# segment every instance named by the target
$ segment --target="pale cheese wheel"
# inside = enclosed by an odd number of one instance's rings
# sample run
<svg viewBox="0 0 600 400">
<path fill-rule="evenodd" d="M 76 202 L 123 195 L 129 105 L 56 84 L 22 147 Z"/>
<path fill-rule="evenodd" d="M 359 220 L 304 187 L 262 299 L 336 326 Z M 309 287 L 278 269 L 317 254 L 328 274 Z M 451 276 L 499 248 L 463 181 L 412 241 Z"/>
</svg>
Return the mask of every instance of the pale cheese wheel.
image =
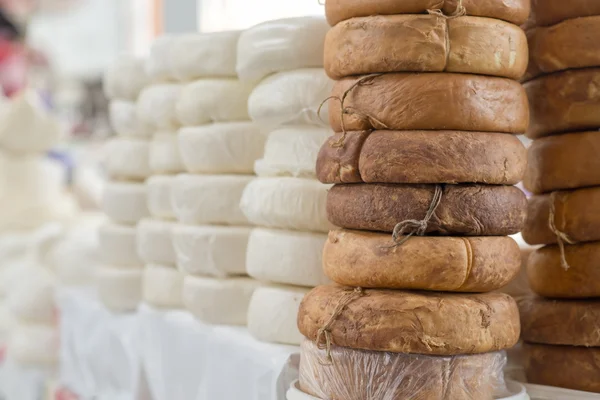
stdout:
<svg viewBox="0 0 600 400">
<path fill-rule="evenodd" d="M 140 267 L 144 264 L 137 253 L 136 244 L 136 236 L 137 232 L 135 226 L 114 224 L 114 223 L 107 222 L 100 227 L 98 231 L 99 253 L 101 261 L 109 265 L 129 267 Z"/>
<path fill-rule="evenodd" d="M 225 31 L 227 32 L 195 33 L 176 36 L 172 41 L 169 55 L 171 75 L 182 81 L 188 81 L 203 77 L 236 77 L 236 63 L 237 43 L 240 35 L 240 31 Z"/>
<path fill-rule="evenodd" d="M 240 206 L 244 214 L 250 223 L 260 226 L 276 228 L 309 231 L 326 232 L 334 227 L 328 222 L 326 210 L 327 194 L 330 185 L 325 185 L 315 180 L 283 177 L 281 178 L 258 178 L 248 184 L 241 199 Z"/>
<path fill-rule="evenodd" d="M 299 331 L 297 325 L 297 317 L 301 301 L 309 289 L 286 286 L 274 286 L 264 286 L 257 288 L 252 296 L 248 310 L 248 329 L 251 335 L 260 341 L 293 345 L 300 345 L 303 339 L 303 335 Z"/>
<path fill-rule="evenodd" d="M 150 52 L 145 62 L 144 68 L 149 80 L 155 82 L 160 82 L 172 80 L 175 78 L 172 73 L 171 66 L 171 51 L 176 41 L 176 36 L 170 35 L 162 35 L 162 36 L 155 38 L 150 48 Z"/>
<path fill-rule="evenodd" d="M 328 102 L 324 102 L 330 95 L 334 82 L 326 75 L 324 70 L 320 68 L 312 68 L 310 69 L 301 69 L 274 74 L 263 81 L 252 91 L 248 101 L 248 110 L 251 120 L 267 128 L 273 128 L 283 125 L 306 124 L 328 127 Z"/>
<path fill-rule="evenodd" d="M 0 198 L 5 198 L 12 203 L 11 209 L 13 213 L 17 205 L 23 208 L 45 204 L 55 205 L 55 202 L 63 197 L 64 183 L 66 172 L 62 163 L 35 155 L 19 156 L 0 152 Z"/>
<path fill-rule="evenodd" d="M 194 127 L 187 127 L 180 129 L 178 137 L 181 156 L 188 172 L 198 173 L 252 174 L 255 160 L 262 155 L 266 136 L 260 132 L 257 125 L 251 122 L 230 122 L 228 123 L 217 123 Z"/>
<path fill-rule="evenodd" d="M 171 219 L 175 219 L 175 213 L 174 213 L 171 201 L 171 193 L 176 176 L 172 175 L 154 175 L 146 180 L 147 200 L 147 207 L 151 216 L 156 218 Z"/>
<path fill-rule="evenodd" d="M 323 247 L 328 236 L 322 233 L 302 232 L 274 229 L 256 228 L 251 232 L 248 244 L 246 263 L 249 276 L 261 281 L 311 287 L 331 283 L 323 272 L 322 259 Z"/>
<path fill-rule="evenodd" d="M 142 282 L 143 268 L 128 268 L 102 267 L 97 270 L 96 275 L 96 288 L 100 301 L 110 310 L 116 312 L 128 312 L 135 311 L 142 298 Z"/>
<path fill-rule="evenodd" d="M 178 268 L 187 274 L 212 276 L 222 278 L 229 276 L 246 274 L 246 253 L 248 241 L 252 228 L 246 227 L 213 226 L 209 225 L 201 226 L 176 224 L 172 230 L 172 238 L 176 256 Z"/>
<path fill-rule="evenodd" d="M 183 300 L 182 296 L 184 275 L 174 267 L 154 264 L 150 264 L 145 266 L 143 274 L 142 292 L 144 302 L 155 307 L 176 309 L 183 307 Z"/>
<path fill-rule="evenodd" d="M 232 278 L 222 279 L 193 276 L 189 275 L 184 278 L 183 293 L 183 302 L 186 308 L 199 320 L 208 324 L 229 325 L 246 325 L 247 321 L 248 306 L 253 292 L 260 284 L 251 278 Z"/>
<path fill-rule="evenodd" d="M 150 147 L 148 141 L 141 139 L 125 137 L 117 137 L 109 141 L 105 147 L 106 155 L 106 167 L 108 174 L 112 179 L 119 180 L 143 180 L 151 175 L 149 160 L 149 155 Z"/>
<path fill-rule="evenodd" d="M 151 128 L 159 130 L 174 130 L 178 128 L 180 124 L 177 118 L 175 104 L 181 93 L 182 85 L 178 84 L 165 84 L 156 84 L 146 87 L 140 94 L 137 102 L 136 111 L 136 116 L 139 122 Z"/>
<path fill-rule="evenodd" d="M 110 219 L 116 222 L 126 224 L 134 224 L 141 219 L 149 215 L 148 208 L 146 204 L 146 189 L 144 183 L 130 182 L 107 182 L 105 186 L 102 201 L 102 210 Z"/>
<path fill-rule="evenodd" d="M 47 269 L 40 266 L 32 270 L 30 274 L 24 279 L 17 281 L 11 289 L 7 300 L 7 304 L 14 317 L 23 322 L 39 324 L 52 324 L 55 318 L 56 308 L 54 299 L 57 282 L 55 276 Z"/>
<path fill-rule="evenodd" d="M 242 121 L 249 119 L 247 105 L 248 99 L 255 85 L 251 83 L 245 83 L 235 79 L 201 79 L 184 85 L 176 103 L 176 114 L 179 122 L 185 126 L 193 126 L 207 124 L 213 122 Z"/>
<path fill-rule="evenodd" d="M 128 57 L 122 57 L 113 65 L 108 68 L 105 72 L 103 80 L 104 92 L 107 98 L 112 99 L 120 99 L 134 101 L 137 97 L 139 93 L 148 83 L 148 78 L 146 74 L 143 60 L 137 58 L 126 56 Z"/>
<path fill-rule="evenodd" d="M 291 126 L 278 129 L 270 133 L 266 141 L 263 159 L 256 160 L 254 167 L 256 174 L 262 177 L 287 176 L 302 178 L 316 178 L 315 167 L 318 155 L 321 147 L 332 133 L 331 129 L 311 126 Z"/>
<path fill-rule="evenodd" d="M 57 365 L 59 354 L 59 333 L 55 326 L 50 325 L 28 324 L 17 324 L 11 334 L 7 347 L 7 356 L 19 365 L 33 367 L 47 367 Z"/>
<path fill-rule="evenodd" d="M 181 174 L 176 177 L 172 189 L 172 205 L 177 219 L 184 224 L 212 224 L 235 225 L 248 225 L 248 221 L 240 209 L 240 200 L 245 187 L 255 178 L 251 176 L 235 175 L 201 175 Z"/>
<path fill-rule="evenodd" d="M 184 167 L 179 149 L 178 140 L 178 135 L 174 132 L 162 132 L 154 135 L 154 136 L 149 146 L 149 167 L 153 174 L 167 174 L 183 172 L 184 171 Z"/>
<path fill-rule="evenodd" d="M 324 18 L 313 16 L 292 18 L 270 21 L 259 24 L 243 32 L 239 37 L 237 52 L 237 72 L 240 79 L 247 81 L 260 81 L 272 73 L 310 67 L 323 67 L 323 54 L 325 35 L 330 28 Z"/>
<path fill-rule="evenodd" d="M 128 100 L 112 100 L 109 104 L 109 117 L 111 125 L 114 130 L 118 135 L 145 138 L 149 137 L 151 135 L 152 131 L 138 122 L 136 112 L 136 103 Z"/>
<path fill-rule="evenodd" d="M 136 243 L 137 253 L 145 264 L 162 264 L 170 266 L 175 266 L 176 262 L 175 252 L 173 247 L 173 243 L 171 237 L 172 229 L 176 226 L 176 222 L 148 218 L 144 218 L 137 223 L 137 236 Z"/>
</svg>

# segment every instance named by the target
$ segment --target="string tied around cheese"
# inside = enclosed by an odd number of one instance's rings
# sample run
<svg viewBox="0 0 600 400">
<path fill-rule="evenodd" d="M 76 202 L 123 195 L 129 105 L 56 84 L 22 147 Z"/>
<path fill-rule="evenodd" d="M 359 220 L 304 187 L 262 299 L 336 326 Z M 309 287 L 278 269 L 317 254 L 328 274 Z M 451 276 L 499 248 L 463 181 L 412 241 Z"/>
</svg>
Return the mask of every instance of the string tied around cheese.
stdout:
<svg viewBox="0 0 600 400">
<path fill-rule="evenodd" d="M 330 100 L 336 100 L 340 102 L 340 106 L 341 112 L 340 119 L 342 131 L 342 137 L 338 140 L 330 143 L 332 147 L 342 147 L 346 138 L 347 134 L 345 123 L 345 115 L 354 115 L 359 117 L 360 119 L 368 121 L 373 128 L 378 129 L 389 129 L 386 124 L 374 117 L 355 109 L 354 107 L 346 107 L 345 104 L 347 96 L 357 87 L 372 84 L 373 79 L 383 75 L 382 73 L 376 73 L 374 74 L 370 74 L 362 77 L 355 82 L 340 96 L 330 96 L 323 100 L 319 106 L 317 112 L 318 116 L 322 120 L 321 115 L 321 111 L 324 105 Z"/>
<path fill-rule="evenodd" d="M 327 0 L 317 0 L 317 2 L 319 5 L 323 6 L 325 5 L 325 1 Z"/>
<path fill-rule="evenodd" d="M 428 14 L 433 15 L 434 15 L 447 19 L 452 19 L 464 16 L 467 14 L 467 11 L 463 4 L 463 0 L 458 0 L 457 6 L 455 10 L 453 12 L 449 14 L 445 14 L 441 8 L 435 9 L 429 9 L 427 10 Z"/>
<path fill-rule="evenodd" d="M 400 222 L 394 227 L 392 235 L 394 243 L 391 247 L 400 247 L 414 235 L 421 236 L 425 234 L 431 219 L 434 215 L 436 210 L 440 204 L 443 194 L 443 189 L 442 185 L 436 185 L 433 197 L 429 207 L 423 219 L 419 220 L 411 219 Z"/>
<path fill-rule="evenodd" d="M 331 329 L 331 327 L 335 321 L 340 315 L 346 306 L 355 300 L 365 295 L 364 291 L 360 286 L 352 289 L 348 289 L 340 298 L 332 314 L 322 327 L 317 332 L 316 344 L 318 348 L 322 350 L 325 349 L 326 353 L 326 357 L 324 365 L 329 365 L 333 363 L 333 359 L 331 353 L 331 347 L 333 343 Z M 322 343 L 323 339 L 325 343 Z"/>
<path fill-rule="evenodd" d="M 556 237 L 560 252 L 561 260 L 561 265 L 565 271 L 569 270 L 570 266 L 567 260 L 566 261 L 565 243 L 573 245 L 577 243 L 572 240 L 563 232 L 559 230 L 556 226 L 555 217 L 556 215 L 555 204 L 557 192 L 553 192 L 550 196 L 550 206 L 548 224 L 549 228 Z"/>
</svg>

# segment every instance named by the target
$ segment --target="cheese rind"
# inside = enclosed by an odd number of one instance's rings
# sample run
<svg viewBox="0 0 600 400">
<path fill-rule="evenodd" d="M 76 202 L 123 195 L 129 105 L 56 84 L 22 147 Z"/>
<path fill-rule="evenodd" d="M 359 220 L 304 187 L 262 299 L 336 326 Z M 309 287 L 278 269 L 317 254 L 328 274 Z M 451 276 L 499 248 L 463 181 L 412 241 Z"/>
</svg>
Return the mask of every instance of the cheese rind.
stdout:
<svg viewBox="0 0 600 400">
<path fill-rule="evenodd" d="M 138 254 L 136 248 L 136 226 L 123 225 L 107 222 L 100 227 L 98 231 L 99 251 L 101 259 L 106 264 L 111 265 L 133 267 L 141 267 L 143 263 Z"/>
<path fill-rule="evenodd" d="M 119 135 L 132 137 L 147 138 L 151 136 L 152 132 L 151 130 L 147 129 L 142 124 L 138 122 L 136 114 L 136 103 L 132 101 L 122 100 L 112 100 L 109 104 L 109 117 L 111 125 L 115 132 Z"/>
<path fill-rule="evenodd" d="M 171 237 L 172 229 L 176 226 L 175 222 L 146 218 L 139 221 L 137 225 L 136 246 L 137 252 L 142 260 L 145 264 L 163 264 L 169 266 L 175 266 L 176 262 L 176 257 Z"/>
<path fill-rule="evenodd" d="M 176 103 L 181 93 L 182 85 L 164 83 L 162 84 L 154 84 L 143 89 L 138 98 L 136 108 L 136 116 L 139 122 L 152 129 L 157 130 L 176 130 L 180 124 L 176 115 Z"/>
<path fill-rule="evenodd" d="M 176 176 L 168 175 L 154 175 L 146 180 L 147 205 L 150 215 L 156 218 L 175 219 L 175 214 L 172 206 L 171 195 Z"/>
<path fill-rule="evenodd" d="M 130 57 L 121 57 L 115 64 L 106 69 L 103 79 L 103 86 L 106 97 L 111 100 L 116 99 L 135 101 L 139 93 L 148 83 L 148 77 L 146 74 L 143 60 Z"/>
<path fill-rule="evenodd" d="M 144 302 L 153 306 L 163 308 L 183 308 L 183 274 L 176 269 L 170 266 L 166 266 L 155 264 L 150 264 L 145 266 L 143 274 L 142 288 L 143 298 Z"/>
<path fill-rule="evenodd" d="M 172 61 L 171 56 L 171 52 L 176 42 L 176 36 L 172 35 L 163 35 L 154 39 L 150 48 L 150 53 L 144 63 L 145 72 L 150 82 L 163 82 L 172 80 L 176 77 L 172 74 L 171 66 Z"/>
<path fill-rule="evenodd" d="M 165 133 L 159 133 L 155 134 L 149 146 L 149 167 L 153 174 L 172 174 L 182 172 L 185 170 L 179 149 L 178 140 L 178 135 L 173 132 L 167 132 Z"/>
<path fill-rule="evenodd" d="M 102 210 L 109 218 L 115 222 L 125 224 L 134 224 L 142 218 L 149 216 L 146 197 L 146 189 L 144 183 L 122 182 L 106 182 L 102 199 Z"/>
<path fill-rule="evenodd" d="M 151 175 L 149 160 L 150 148 L 148 141 L 141 139 L 122 137 L 117 137 L 108 142 L 105 149 L 106 153 L 106 166 L 108 174 L 112 179 L 119 180 L 142 180 Z"/>
<path fill-rule="evenodd" d="M 143 268 L 129 268 L 101 267 L 96 272 L 96 287 L 100 301 L 110 310 L 116 312 L 130 312 L 135 311 L 142 298 L 142 282 Z"/>
<path fill-rule="evenodd" d="M 600 15 L 600 3 L 592 0 L 571 0 L 567 3 L 562 0 L 531 0 L 531 7 L 532 9 L 531 18 L 537 26 L 550 26 L 566 20 L 596 15 Z"/>
</svg>

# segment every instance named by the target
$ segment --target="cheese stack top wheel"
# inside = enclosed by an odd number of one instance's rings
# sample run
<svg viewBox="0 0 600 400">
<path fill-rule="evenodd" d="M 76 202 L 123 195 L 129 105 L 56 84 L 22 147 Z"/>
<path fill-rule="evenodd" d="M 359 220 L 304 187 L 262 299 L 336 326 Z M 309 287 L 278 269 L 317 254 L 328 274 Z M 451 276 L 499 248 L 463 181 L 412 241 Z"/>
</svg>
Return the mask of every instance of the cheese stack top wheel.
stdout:
<svg viewBox="0 0 600 400">
<path fill-rule="evenodd" d="M 440 202 L 427 225 L 426 234 L 481 236 L 502 236 L 518 233 L 523 227 L 527 205 L 525 194 L 519 189 L 513 186 L 471 185 L 446 185 L 442 190 Z M 375 231 L 392 232 L 398 223 L 408 220 L 423 220 L 435 197 L 436 185 L 357 184 L 350 185 L 335 185 L 329 191 L 327 198 L 327 214 L 331 223 L 344 228 Z"/>
<path fill-rule="evenodd" d="M 106 182 L 102 200 L 102 210 L 110 219 L 116 222 L 126 224 L 134 224 L 141 219 L 149 215 L 146 200 L 146 191 L 144 183 L 118 182 Z"/>
<path fill-rule="evenodd" d="M 510 348 L 518 342 L 520 330 L 518 309 L 514 300 L 508 295 L 499 293 L 473 294 L 426 293 L 391 290 L 364 290 L 360 296 L 353 288 L 336 286 L 319 286 L 306 295 L 301 305 L 298 318 L 299 330 L 310 340 L 316 341 L 320 329 L 326 326 L 341 301 L 348 303 L 332 322 L 328 331 L 332 343 L 339 346 L 368 350 L 431 355 L 452 355 L 485 353 Z M 321 345 L 325 338 L 321 337 Z"/>
<path fill-rule="evenodd" d="M 175 42 L 175 36 L 169 35 L 164 35 L 154 39 L 154 40 L 150 48 L 150 53 L 144 64 L 146 74 L 151 82 L 163 82 L 173 80 L 176 77 L 172 74 L 171 65 L 172 61 L 170 52 Z"/>
<path fill-rule="evenodd" d="M 154 175 L 146 180 L 147 202 L 147 207 L 151 216 L 158 218 L 171 219 L 175 219 L 175 214 L 172 205 L 171 198 L 173 185 L 176 179 L 176 176 L 168 175 Z"/>
<path fill-rule="evenodd" d="M 329 28 L 324 18 L 312 16 L 307 17 L 291 18 L 264 22 L 242 32 L 238 41 L 237 60 L 237 74 L 241 80 L 258 82 L 273 73 L 293 70 L 301 68 L 323 67 L 323 49 L 325 36 Z"/>
<path fill-rule="evenodd" d="M 332 128 L 337 132 L 356 130 L 380 129 L 401 130 L 448 130 L 498 132 L 519 134 L 526 131 L 529 120 L 529 108 L 526 94 L 520 83 L 509 79 L 466 74 L 444 73 L 392 73 L 376 76 L 369 75 L 345 78 L 335 83 L 329 102 L 329 118 Z M 346 92 L 343 115 L 340 101 Z"/>
<path fill-rule="evenodd" d="M 565 20 L 596 15 L 600 15 L 600 4 L 592 0 L 571 0 L 567 2 L 560 0 L 532 0 L 532 17 L 538 26 L 546 26 L 553 25 Z"/>
<path fill-rule="evenodd" d="M 136 227 L 132 226 L 116 224 L 108 222 L 100 227 L 98 231 L 99 253 L 103 262 L 110 265 L 129 267 L 141 267 L 143 263 L 136 251 Z"/>
<path fill-rule="evenodd" d="M 516 25 L 488 18 L 468 17 L 449 19 L 434 15 L 392 15 L 355 18 L 341 22 L 328 32 L 325 43 L 325 69 L 330 77 L 336 80 L 346 76 L 376 73 L 413 71 L 418 72 L 455 72 L 497 76 L 518 79 L 525 73 L 528 61 L 527 40 L 524 31 Z"/>
<path fill-rule="evenodd" d="M 573 300 L 569 301 L 544 299 L 539 297 L 529 297 L 519 301 L 519 309 L 521 314 L 522 328 L 522 337 L 527 342 L 558 345 L 566 345 L 590 347 L 600 347 L 600 300 Z"/>
<path fill-rule="evenodd" d="M 416 0 L 406 1 L 384 0 L 328 0 L 326 4 L 326 13 L 328 22 L 333 26 L 341 21 L 356 17 L 361 17 L 379 15 L 410 14 L 424 14 L 429 10 L 441 10 L 445 15 L 450 16 L 454 15 L 458 12 L 459 0 Z M 487 1 L 475 0 L 461 0 L 467 15 L 493 18 L 507 21 L 519 25 L 523 24 L 527 19 L 531 9 L 529 0 L 512 0 L 508 2 L 503 0 L 491 0 Z"/>
<path fill-rule="evenodd" d="M 178 136 L 176 132 L 160 132 L 155 135 L 149 145 L 149 167 L 153 174 L 170 174 L 183 172 L 184 168 L 178 142 Z"/>
<path fill-rule="evenodd" d="M 124 100 L 135 101 L 141 91 L 149 82 L 145 69 L 143 60 L 130 57 L 121 57 L 115 64 L 106 69 L 103 80 L 104 92 L 107 98 L 111 99 L 120 99 Z"/>
<path fill-rule="evenodd" d="M 323 144 L 317 160 L 317 176 L 322 183 L 477 183 L 511 185 L 520 182 L 526 167 L 527 157 L 526 148 L 516 136 L 498 133 L 455 131 L 355 131 L 336 134 Z"/>
<path fill-rule="evenodd" d="M 336 230 L 330 232 L 323 251 L 323 267 L 327 275 L 335 282 L 343 285 L 372 288 L 409 289 L 466 292 L 487 292 L 498 289 L 511 281 L 518 272 L 521 266 L 520 249 L 514 240 L 508 237 L 413 237 L 401 246 L 395 246 L 392 237 L 388 234 L 346 230 Z"/>
<path fill-rule="evenodd" d="M 176 130 L 180 124 L 177 118 L 176 111 L 176 102 L 180 95 L 182 85 L 178 84 L 164 84 L 155 84 L 147 87 L 141 92 L 136 105 L 136 116 L 139 122 L 155 130 Z"/>
<path fill-rule="evenodd" d="M 107 158 L 106 161 L 106 166 L 108 174 L 113 180 L 143 180 L 151 175 L 149 162 L 150 146 L 148 141 L 142 139 L 123 137 L 117 137 L 108 142 L 105 149 Z"/>
<path fill-rule="evenodd" d="M 236 60 L 237 44 L 240 34 L 239 30 L 214 33 L 199 33 L 180 35 L 174 38 L 169 49 L 170 67 L 170 75 L 181 81 L 188 81 L 204 77 L 236 77 Z"/>
</svg>

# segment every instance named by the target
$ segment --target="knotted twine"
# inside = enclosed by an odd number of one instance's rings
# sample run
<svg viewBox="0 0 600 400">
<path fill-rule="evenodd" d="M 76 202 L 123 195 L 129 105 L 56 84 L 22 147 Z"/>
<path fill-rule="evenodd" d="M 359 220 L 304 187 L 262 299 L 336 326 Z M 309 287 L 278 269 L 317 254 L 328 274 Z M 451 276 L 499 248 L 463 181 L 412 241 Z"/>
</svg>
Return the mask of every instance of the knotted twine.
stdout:
<svg viewBox="0 0 600 400">
<path fill-rule="evenodd" d="M 556 211 L 555 210 L 555 204 L 557 192 L 552 192 L 550 196 L 550 206 L 548 224 L 549 228 L 555 236 L 556 236 L 560 252 L 561 258 L 561 265 L 565 271 L 569 270 L 570 266 L 566 259 L 565 246 L 565 242 L 572 245 L 577 243 L 570 239 L 566 234 L 562 232 L 556 227 L 555 218 Z"/>
<path fill-rule="evenodd" d="M 463 5 L 463 0 L 459 0 L 457 6 L 457 7 L 452 13 L 447 15 L 443 12 L 441 8 L 437 9 L 431 9 L 427 10 L 428 14 L 433 15 L 439 16 L 446 19 L 453 19 L 459 17 L 465 16 L 467 14 L 467 10 L 466 9 Z M 442 1 L 442 5 L 443 7 L 443 3 Z"/>
</svg>

